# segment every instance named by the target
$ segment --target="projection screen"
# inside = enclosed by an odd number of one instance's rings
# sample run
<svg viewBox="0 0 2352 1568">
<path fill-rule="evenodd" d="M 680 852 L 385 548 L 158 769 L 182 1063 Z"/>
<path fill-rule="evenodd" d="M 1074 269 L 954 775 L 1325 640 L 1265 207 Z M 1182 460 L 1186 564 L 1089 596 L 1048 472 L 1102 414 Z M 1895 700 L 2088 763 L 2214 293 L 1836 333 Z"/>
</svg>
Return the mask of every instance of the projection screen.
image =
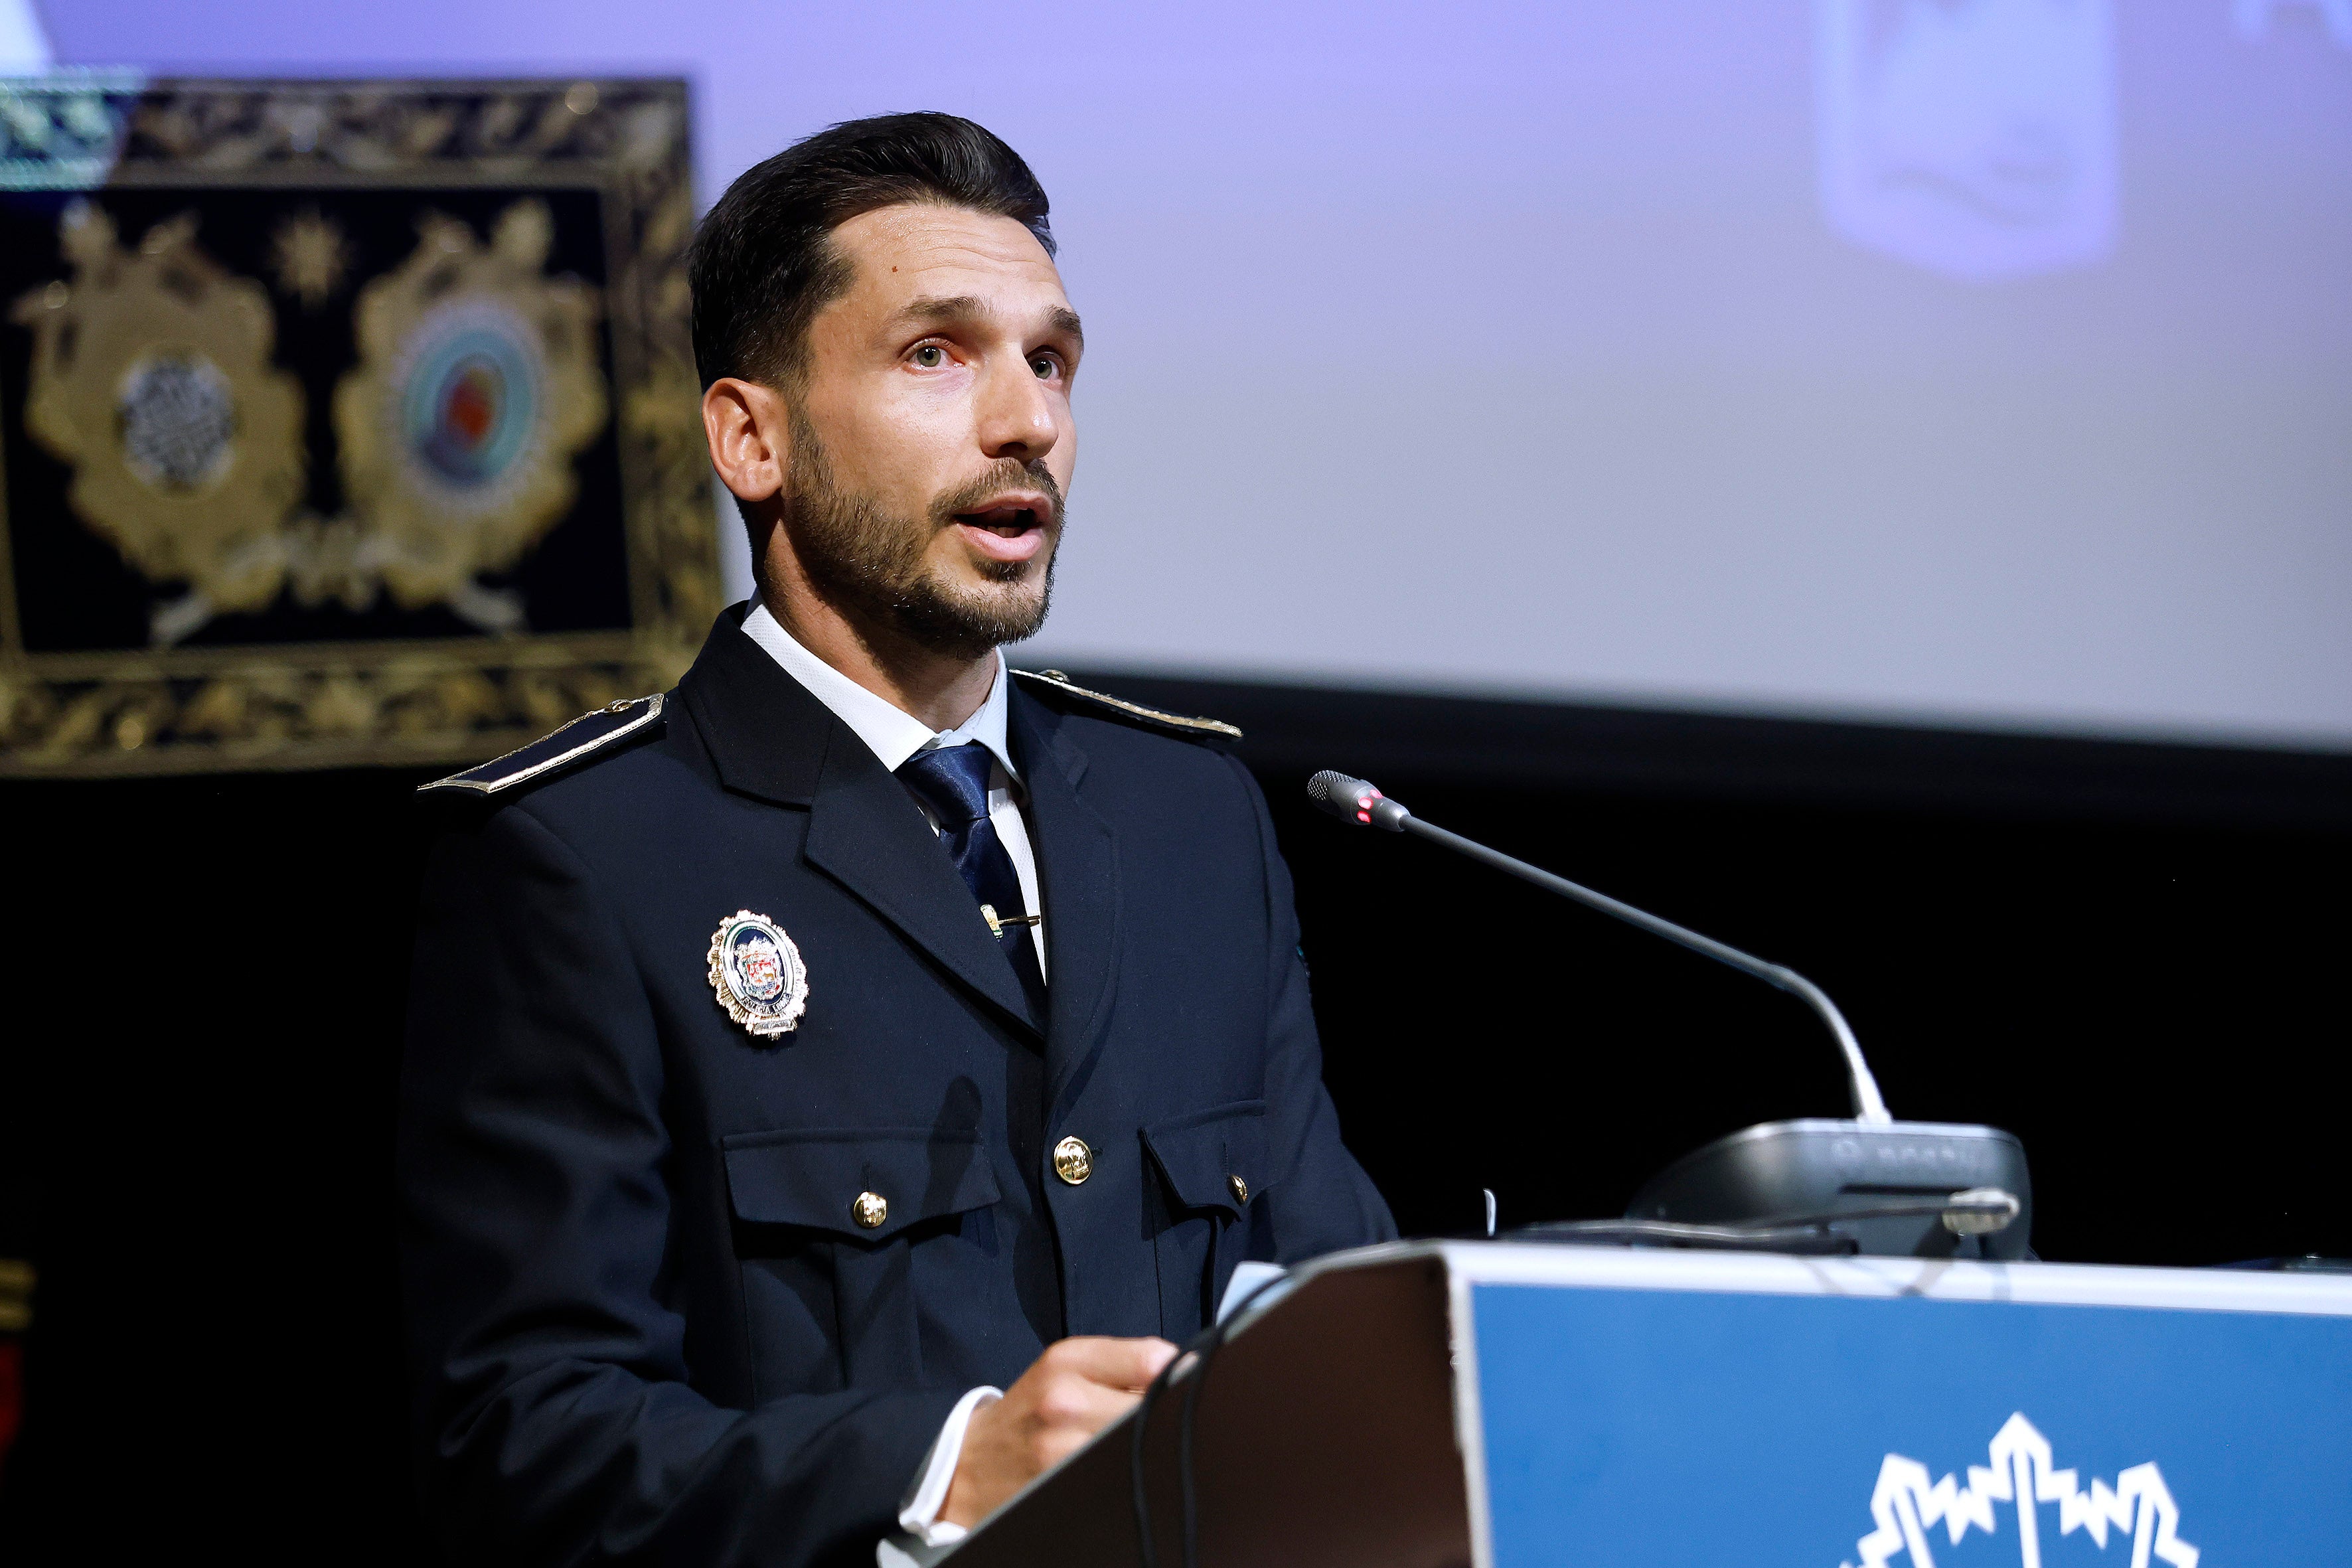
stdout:
<svg viewBox="0 0 2352 1568">
<path fill-rule="evenodd" d="M 429 0 L 392 9 L 81 0 L 40 9 L 59 61 L 216 72 L 683 72 L 697 84 L 704 200 L 751 163 L 826 121 L 895 108 L 940 107 L 982 119 L 1024 152 L 1053 195 L 1066 279 L 1090 340 L 1077 387 L 1081 454 L 1052 622 L 1026 659 L 1087 667 L 1693 708 L 2339 748 L 2352 746 L 2352 0 L 1650 0 L 1635 5 L 1023 6 L 585 3 Z"/>
</svg>

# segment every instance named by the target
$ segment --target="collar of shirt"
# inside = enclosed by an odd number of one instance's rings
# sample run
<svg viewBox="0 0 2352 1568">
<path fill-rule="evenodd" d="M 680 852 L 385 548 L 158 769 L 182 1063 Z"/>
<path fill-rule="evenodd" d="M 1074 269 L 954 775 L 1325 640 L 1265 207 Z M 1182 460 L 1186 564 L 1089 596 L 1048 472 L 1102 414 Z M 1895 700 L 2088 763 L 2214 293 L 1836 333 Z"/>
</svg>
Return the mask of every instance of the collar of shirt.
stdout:
<svg viewBox="0 0 2352 1568">
<path fill-rule="evenodd" d="M 1006 667 L 1001 650 L 995 654 L 996 670 L 989 693 L 979 709 L 956 729 L 936 732 L 882 697 L 864 688 L 820 658 L 790 635 L 761 604 L 753 608 L 741 629 L 867 745 L 887 771 L 894 773 L 917 752 L 932 746 L 951 746 L 975 742 L 984 745 L 1010 781 L 1019 780 L 1007 741 L 1009 702 Z"/>
</svg>

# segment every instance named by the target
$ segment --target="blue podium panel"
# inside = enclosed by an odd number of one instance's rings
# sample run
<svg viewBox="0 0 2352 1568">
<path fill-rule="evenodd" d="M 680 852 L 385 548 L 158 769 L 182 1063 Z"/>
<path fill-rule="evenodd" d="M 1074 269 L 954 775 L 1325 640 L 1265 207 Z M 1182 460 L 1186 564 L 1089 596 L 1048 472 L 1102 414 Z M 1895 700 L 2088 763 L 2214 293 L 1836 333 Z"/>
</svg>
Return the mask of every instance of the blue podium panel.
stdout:
<svg viewBox="0 0 2352 1568">
<path fill-rule="evenodd" d="M 1462 1384 L 1456 1401 L 1471 1474 L 1474 1554 L 1490 1568 L 1722 1564 L 1770 1568 L 2093 1567 L 2352 1566 L 2352 1280 L 2317 1276 L 1475 1247 L 1448 1249 Z"/>
</svg>

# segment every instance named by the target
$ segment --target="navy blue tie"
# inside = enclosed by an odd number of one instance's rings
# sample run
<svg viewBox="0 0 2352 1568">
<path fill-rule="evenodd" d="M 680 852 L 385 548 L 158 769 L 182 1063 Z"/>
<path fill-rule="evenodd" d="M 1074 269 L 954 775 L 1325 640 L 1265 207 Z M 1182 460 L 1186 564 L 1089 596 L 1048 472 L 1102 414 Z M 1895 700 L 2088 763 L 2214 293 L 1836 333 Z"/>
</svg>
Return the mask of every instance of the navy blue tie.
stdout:
<svg viewBox="0 0 2352 1568">
<path fill-rule="evenodd" d="M 898 776 L 929 809 L 939 826 L 941 844 L 978 902 L 991 907 L 1000 918 L 1029 914 L 1014 868 L 988 813 L 988 791 L 994 761 L 989 750 L 979 742 L 919 751 L 898 771 Z M 1040 1021 L 1045 1017 L 1045 987 L 1030 925 L 1001 923 L 998 939 Z"/>
</svg>

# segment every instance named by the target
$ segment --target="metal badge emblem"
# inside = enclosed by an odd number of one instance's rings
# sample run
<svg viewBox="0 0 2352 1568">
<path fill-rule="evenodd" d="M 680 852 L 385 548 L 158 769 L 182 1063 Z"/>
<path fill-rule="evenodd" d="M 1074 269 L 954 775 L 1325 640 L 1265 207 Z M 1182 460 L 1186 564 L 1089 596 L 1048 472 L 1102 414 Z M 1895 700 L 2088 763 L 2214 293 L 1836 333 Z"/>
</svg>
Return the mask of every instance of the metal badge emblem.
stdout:
<svg viewBox="0 0 2352 1568">
<path fill-rule="evenodd" d="M 769 1040 L 794 1029 L 804 1011 L 809 989 L 806 969 L 797 947 L 781 928 L 765 917 L 743 909 L 723 921 L 713 936 L 709 952 L 709 977 L 719 1002 L 731 1019 L 755 1037 Z"/>
</svg>

